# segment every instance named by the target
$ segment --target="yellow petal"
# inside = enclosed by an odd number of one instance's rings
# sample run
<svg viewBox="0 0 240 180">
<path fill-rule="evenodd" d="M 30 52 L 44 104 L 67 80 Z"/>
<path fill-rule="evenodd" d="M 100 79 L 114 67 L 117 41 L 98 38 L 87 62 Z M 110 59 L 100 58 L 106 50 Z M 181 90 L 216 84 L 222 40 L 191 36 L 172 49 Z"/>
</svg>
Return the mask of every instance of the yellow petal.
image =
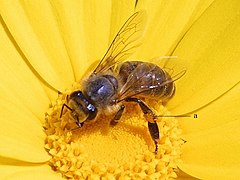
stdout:
<svg viewBox="0 0 240 180">
<path fill-rule="evenodd" d="M 239 149 L 240 145 L 239 142 L 240 141 L 239 134 L 239 126 L 240 124 L 238 120 L 237 122 L 233 122 L 217 128 L 207 130 L 201 133 L 193 135 L 192 137 L 188 137 L 188 141 L 183 149 L 183 157 L 182 155 L 183 164 L 179 164 L 179 166 L 182 170 L 195 177 L 202 179 L 232 179 L 236 178 L 240 176 L 239 169 L 240 153 Z"/>
<path fill-rule="evenodd" d="M 12 158 L 32 162 L 46 162 L 49 158 L 44 148 L 44 143 L 45 135 L 42 128 L 42 123 L 38 120 L 36 116 L 18 102 L 11 102 L 4 98 L 5 101 L 0 103 L 1 114 L 0 139 L 1 139 L 0 144 L 0 156 Z"/>
<path fill-rule="evenodd" d="M 1 179 L 23 179 L 25 180 L 30 179 L 30 180 L 34 178 L 34 179 L 38 180 L 47 179 L 55 180 L 54 179 L 58 180 L 62 178 L 61 177 L 60 174 L 54 173 L 54 171 L 48 165 L 34 164 L 30 164 L 22 162 L 15 162 L 14 161 L 15 165 L 11 165 L 7 164 L 5 165 L 1 163 L 0 168 L 0 173 L 1 171 L 0 178 Z M 1 157 L 0 159 L 1 161 Z"/>
<path fill-rule="evenodd" d="M 113 39 L 120 27 L 124 22 L 129 15 L 133 12 L 135 1 L 112 1 L 114 2 L 106 1 L 68 1 L 67 3 L 62 1 L 55 1 L 51 3 L 57 17 L 61 25 L 60 27 L 67 51 L 69 56 L 71 60 L 71 64 L 77 81 L 79 81 L 82 77 L 88 70 L 89 66 L 91 66 L 90 69 L 94 67 L 98 61 L 102 58 L 104 54 L 107 50 L 109 45 Z M 95 62 L 94 66 L 92 64 Z"/>
<path fill-rule="evenodd" d="M 197 178 L 193 177 L 188 174 L 184 172 L 180 169 L 178 169 L 177 176 L 177 180 L 199 180 Z"/>
<path fill-rule="evenodd" d="M 1 96 L 0 103 L 1 125 L 0 130 L 1 142 L 0 155 L 3 156 L 35 162 L 39 162 L 47 161 L 49 157 L 44 150 L 43 146 L 45 135 L 42 130 L 41 122 L 44 120 L 44 113 L 49 105 L 49 100 L 39 80 L 26 64 L 10 40 L 3 28 L 1 25 L 0 31 L 0 35 L 2 42 L 0 45 L 1 52 L 0 50 L 1 67 L 0 78 L 1 82 L 0 87 L 0 92 Z"/>
<path fill-rule="evenodd" d="M 82 75 L 86 73 L 87 69 L 94 61 L 99 60 L 103 56 L 103 52 L 107 49 L 107 45 L 108 39 L 106 38 L 109 33 L 109 28 L 110 12 L 111 4 L 107 1 L 53 1 L 51 5 L 54 11 L 56 17 L 58 17 L 59 28 L 67 50 L 68 55 L 71 61 L 71 65 L 73 69 L 75 77 L 75 80 L 79 81 L 81 79 Z"/>
<path fill-rule="evenodd" d="M 0 131 L 1 141 L 0 156 L 18 159 L 33 162 L 42 162 L 47 161 L 49 157 L 43 148 L 45 135 L 42 128 L 42 120 L 44 120 L 44 113 L 48 107 L 49 101 L 47 94 L 44 90 L 42 82 L 39 81 L 39 77 L 29 64 L 17 45 L 7 28 L 5 22 L 1 19 L 0 35 L 1 39 L 0 50 L 1 67 L 0 78 L 1 83 L 0 86 L 0 95 L 1 93 L 0 104 L 1 124 Z"/>
<path fill-rule="evenodd" d="M 68 54 L 65 47 L 59 28 L 60 25 L 55 15 L 50 3 L 46 1 L 39 3 L 35 1 L 30 1 L 27 3 L 16 1 L 1 1 L 0 7 L 1 7 L 0 11 L 4 21 L 12 36 L 12 40 L 14 41 L 15 45 L 19 47 L 18 51 L 20 51 L 25 58 L 26 61 L 33 66 L 33 67 L 42 78 L 50 85 L 56 89 L 60 90 L 67 86 L 71 84 L 74 79 L 71 65 Z"/>
<path fill-rule="evenodd" d="M 1 51 L 0 52 L 1 69 L 0 74 L 0 79 L 1 83 L 0 84 L 1 104 L 5 104 L 5 101 L 12 102 L 24 107 L 31 111 L 36 117 L 43 120 L 44 116 L 44 112 L 45 112 L 48 106 L 49 102 L 47 95 L 42 86 L 39 80 L 26 63 L 23 57 L 19 54 L 18 50 L 12 43 L 6 31 L 6 28 L 3 23 L 0 29 L 0 37 L 1 41 L 0 46 Z M 15 106 L 11 108 L 14 110 L 17 107 Z"/>
<path fill-rule="evenodd" d="M 175 96 L 168 104 L 168 108 L 174 113 L 180 113 L 182 114 L 190 112 L 202 107 L 208 103 L 221 95 L 235 85 L 239 80 L 240 74 L 239 72 L 240 64 L 239 60 L 240 56 L 240 35 L 239 33 L 240 29 L 239 20 L 240 6 L 239 1 L 234 1 L 230 3 L 223 1 L 215 1 L 193 26 L 183 39 L 174 53 L 174 55 L 177 55 L 188 67 L 186 75 L 176 83 L 177 90 Z"/>
<path fill-rule="evenodd" d="M 193 119 L 182 119 L 180 120 L 181 126 L 185 135 L 198 132 L 203 130 L 208 129 L 214 128 L 218 126 L 222 126 L 228 123 L 231 123 L 232 121 L 239 120 L 240 114 L 237 108 L 235 107 L 240 107 L 240 103 L 239 88 L 240 84 L 238 83 L 234 88 L 224 95 L 220 97 L 220 98 L 213 102 L 211 104 L 196 112 L 197 116 L 197 118 Z"/>
<path fill-rule="evenodd" d="M 136 57 L 143 59 L 150 59 L 154 57 L 164 56 L 169 54 L 176 45 L 186 31 L 192 24 L 212 2 L 212 0 L 200 1 L 181 1 L 175 0 L 173 1 L 140 1 L 137 5 L 137 9 L 144 9 L 147 11 L 149 22 L 145 36 L 145 40 L 137 53 Z"/>
<path fill-rule="evenodd" d="M 198 119 L 191 121 L 181 121 L 181 125 L 187 142 L 184 144 L 182 157 L 183 163 L 179 165 L 182 170 L 195 177 L 202 179 L 233 179 L 240 176 L 239 168 L 240 156 L 240 133 L 239 129 L 240 125 L 240 112 L 238 108 L 240 105 L 240 84 L 239 84 L 219 99 L 208 106 L 198 111 Z"/>
</svg>

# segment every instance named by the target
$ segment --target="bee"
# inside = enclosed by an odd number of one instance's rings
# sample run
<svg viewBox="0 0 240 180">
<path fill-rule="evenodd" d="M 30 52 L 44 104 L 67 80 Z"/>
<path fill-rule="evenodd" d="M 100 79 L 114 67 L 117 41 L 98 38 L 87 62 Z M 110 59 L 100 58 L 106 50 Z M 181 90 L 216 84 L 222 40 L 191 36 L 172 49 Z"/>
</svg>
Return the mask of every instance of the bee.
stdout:
<svg viewBox="0 0 240 180">
<path fill-rule="evenodd" d="M 89 122 L 96 119 L 97 115 L 103 113 L 109 115 L 113 115 L 113 119 L 111 121 L 110 125 L 116 125 L 120 119 L 124 111 L 126 103 L 131 102 L 137 103 L 140 107 L 145 116 L 148 123 L 148 129 L 155 146 L 155 152 L 158 152 L 159 129 L 156 121 L 157 117 L 148 105 L 144 101 L 145 98 L 156 99 L 163 101 L 167 101 L 174 95 L 175 89 L 174 81 L 184 75 L 185 70 L 180 71 L 179 73 L 173 74 L 153 63 L 138 61 L 125 61 L 129 56 L 133 54 L 135 49 L 139 46 L 144 30 L 146 22 L 146 14 L 144 11 L 140 11 L 133 14 L 124 24 L 115 37 L 103 58 L 101 60 L 95 69 L 82 83 L 82 90 L 77 90 L 66 96 L 66 102 L 62 106 L 60 117 L 61 119 L 64 108 L 68 109 L 75 120 L 78 127 L 82 127 L 85 122 Z"/>
</svg>

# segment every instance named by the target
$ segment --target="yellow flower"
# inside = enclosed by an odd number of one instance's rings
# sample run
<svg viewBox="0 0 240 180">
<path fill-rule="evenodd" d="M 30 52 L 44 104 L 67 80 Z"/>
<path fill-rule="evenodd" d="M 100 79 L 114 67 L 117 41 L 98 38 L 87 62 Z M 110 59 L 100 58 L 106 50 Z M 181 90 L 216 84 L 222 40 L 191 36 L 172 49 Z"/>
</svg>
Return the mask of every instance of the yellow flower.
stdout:
<svg viewBox="0 0 240 180">
<path fill-rule="evenodd" d="M 106 169 L 95 162 L 97 166 L 88 169 L 86 165 L 85 174 L 73 168 L 84 166 L 76 160 L 85 157 L 79 156 L 85 149 L 81 145 L 77 146 L 73 154 L 69 155 L 67 151 L 60 151 L 59 158 L 66 157 L 70 159 L 56 162 L 55 150 L 77 145 L 66 142 L 64 147 L 57 147 L 62 143 L 53 141 L 50 143 L 55 149 L 44 144 L 56 136 L 47 137 L 42 126 L 46 127 L 46 119 L 54 110 L 52 104 L 59 104 L 57 91 L 63 91 L 82 78 L 94 62 L 100 59 L 107 49 L 109 44 L 119 28 L 127 18 L 135 11 L 145 8 L 149 19 L 143 44 L 132 58 L 136 59 L 145 60 L 164 55 L 177 55 L 187 67 L 187 74 L 175 83 L 177 88 L 174 98 L 167 104 L 166 109 L 175 115 L 182 114 L 197 114 L 198 118 L 179 118 L 178 122 L 182 130 L 181 137 L 176 137 L 176 143 L 172 147 L 176 147 L 176 160 L 169 159 L 163 164 L 153 164 L 161 158 L 149 153 L 148 146 L 152 142 L 142 143 L 150 136 L 139 129 L 139 136 L 133 137 L 130 132 L 115 126 L 117 138 L 121 139 L 117 135 L 129 135 L 129 139 L 122 139 L 122 145 L 131 140 L 136 147 L 140 144 L 137 150 L 147 152 L 146 156 L 140 157 L 141 161 L 136 161 L 134 167 L 126 163 L 124 171 L 136 178 L 146 176 L 153 178 L 164 172 L 168 177 L 174 177 L 175 166 L 193 177 L 204 179 L 233 179 L 239 177 L 240 148 L 239 139 L 240 112 L 238 109 L 240 102 L 239 92 L 240 44 L 239 30 L 240 4 L 237 0 L 231 2 L 219 1 L 157 1 L 151 3 L 143 1 L 115 1 L 111 2 L 107 1 L 18 1 L 0 1 L 1 25 L 0 34 L 1 40 L 0 47 L 1 111 L 0 179 L 10 178 L 23 179 L 35 177 L 39 179 L 59 179 L 64 171 L 63 177 L 71 177 L 72 173 L 76 177 L 87 176 L 95 178 L 98 173 L 108 172 L 100 175 L 109 178 L 120 169 L 113 164 Z M 181 138 L 186 140 L 181 149 L 181 161 L 179 161 L 179 148 L 175 146 Z M 103 134 L 99 140 L 106 145 L 111 142 L 105 141 Z M 65 135 L 66 139 L 73 136 L 69 130 Z M 71 169 L 66 170 L 67 166 L 60 166 L 65 161 Z M 178 123 L 174 119 L 169 121 L 174 125 Z M 136 172 L 144 172 L 140 176 L 136 176 Z M 167 119 L 163 119 L 164 123 L 168 123 Z M 129 118 L 126 114 L 125 121 Z M 167 171 L 164 167 L 170 167 Z M 180 177 L 185 175 L 178 173 Z M 136 112 L 136 116 L 141 114 Z M 58 129 L 60 133 L 63 129 Z M 178 129 L 175 134 L 179 134 Z M 146 165 L 148 169 L 144 169 Z"/>
</svg>

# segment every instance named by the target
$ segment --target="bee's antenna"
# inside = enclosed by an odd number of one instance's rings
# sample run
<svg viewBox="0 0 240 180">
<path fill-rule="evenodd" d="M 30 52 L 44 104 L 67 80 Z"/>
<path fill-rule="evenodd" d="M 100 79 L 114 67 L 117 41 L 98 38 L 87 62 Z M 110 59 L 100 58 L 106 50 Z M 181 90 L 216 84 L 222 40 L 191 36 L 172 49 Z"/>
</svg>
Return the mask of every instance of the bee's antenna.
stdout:
<svg viewBox="0 0 240 180">
<path fill-rule="evenodd" d="M 63 113 L 64 107 L 65 107 L 71 111 L 73 111 L 73 109 L 68 106 L 68 105 L 64 103 L 62 106 L 61 111 L 60 118 L 61 118 Z"/>
</svg>

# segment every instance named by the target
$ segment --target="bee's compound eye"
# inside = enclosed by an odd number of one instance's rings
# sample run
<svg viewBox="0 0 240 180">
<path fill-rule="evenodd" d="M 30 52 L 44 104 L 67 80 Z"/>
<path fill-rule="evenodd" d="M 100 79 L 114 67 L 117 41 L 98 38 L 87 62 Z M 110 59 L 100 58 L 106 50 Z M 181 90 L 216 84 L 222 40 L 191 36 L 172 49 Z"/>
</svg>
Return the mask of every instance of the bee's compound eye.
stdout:
<svg viewBox="0 0 240 180">
<path fill-rule="evenodd" d="M 80 91 L 75 91 L 71 93 L 69 99 L 79 98 L 84 99 L 85 98 L 82 92 Z"/>
</svg>

